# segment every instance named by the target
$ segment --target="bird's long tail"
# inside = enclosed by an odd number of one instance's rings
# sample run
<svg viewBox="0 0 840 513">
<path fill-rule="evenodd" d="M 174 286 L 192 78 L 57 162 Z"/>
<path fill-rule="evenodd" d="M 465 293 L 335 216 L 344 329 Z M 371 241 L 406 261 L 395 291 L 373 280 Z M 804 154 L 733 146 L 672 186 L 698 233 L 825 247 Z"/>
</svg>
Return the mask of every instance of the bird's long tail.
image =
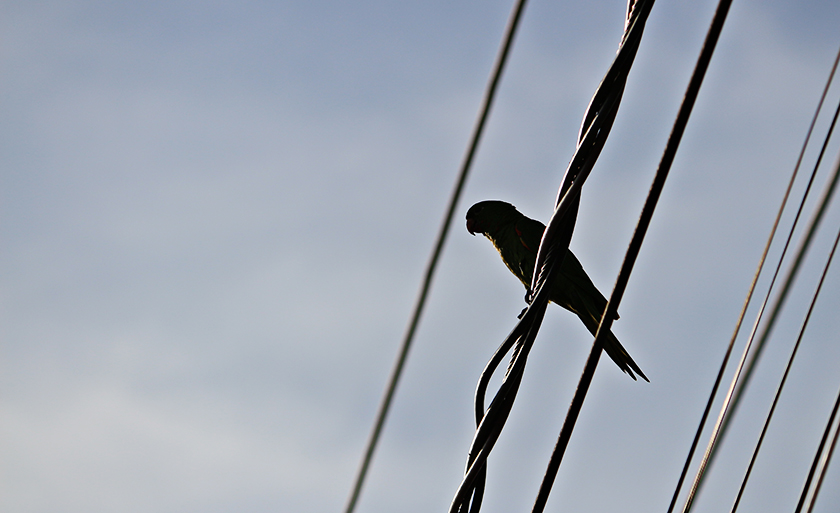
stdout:
<svg viewBox="0 0 840 513">
<path fill-rule="evenodd" d="M 614 334 L 610 331 L 604 340 L 603 345 L 604 350 L 620 369 L 628 374 L 632 379 L 636 380 L 636 374 L 649 383 L 649 380 L 622 345 Z M 579 316 L 594 337 L 597 330 L 599 322 L 590 317 Z"/>
</svg>

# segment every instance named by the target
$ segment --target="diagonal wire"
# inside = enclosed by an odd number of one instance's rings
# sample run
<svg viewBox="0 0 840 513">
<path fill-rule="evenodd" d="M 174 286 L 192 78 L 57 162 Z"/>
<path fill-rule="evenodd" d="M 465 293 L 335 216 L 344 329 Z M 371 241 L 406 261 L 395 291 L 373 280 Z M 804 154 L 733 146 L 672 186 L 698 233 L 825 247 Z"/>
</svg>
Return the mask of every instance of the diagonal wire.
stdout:
<svg viewBox="0 0 840 513">
<path fill-rule="evenodd" d="M 567 169 L 553 215 L 543 235 L 534 274 L 537 279 L 532 287 L 531 302 L 520 320 L 493 356 L 482 374 L 476 391 L 475 408 L 477 428 L 470 448 L 465 475 L 450 506 L 450 512 L 479 512 L 486 474 L 486 460 L 500 434 L 511 408 L 523 374 L 528 355 L 538 332 L 548 301 L 550 287 L 545 286 L 564 256 L 571 238 L 578 208 L 580 189 L 592 168 L 604 144 L 616 115 L 621 95 L 643 31 L 644 23 L 653 1 L 639 2 L 631 0 L 628 7 L 626 28 L 618 53 L 591 101 L 582 124 L 576 151 Z M 490 406 L 484 411 L 484 396 L 490 377 L 512 347 L 513 351 L 507 371 Z M 637 9 L 638 4 L 647 6 Z"/>
<path fill-rule="evenodd" d="M 345 512 L 350 513 L 354 511 L 358 499 L 387 415 L 425 304 L 437 263 L 441 254 L 456 207 L 464 186 L 498 87 L 506 61 L 510 51 L 526 0 L 517 0 L 510 15 L 501 47 L 495 61 L 491 77 L 486 89 L 480 113 L 473 130 L 472 136 L 460 170 L 456 184 L 450 198 L 448 209 L 442 222 L 435 246 L 429 261 L 413 313 L 401 345 L 400 351 L 391 374 L 387 388 L 379 408 L 377 415 Z"/>
<path fill-rule="evenodd" d="M 629 246 L 617 280 L 594 340 L 592 349 L 553 453 L 533 509 L 533 513 L 538 513 L 543 511 L 554 480 L 596 367 L 601 353 L 601 340 L 609 330 L 624 292 L 642 243 L 686 126 L 727 15 L 731 0 L 721 0 L 712 21 L 705 41 L 688 86 L 644 206 Z"/>
<path fill-rule="evenodd" d="M 823 452 L 830 430 L 840 406 L 840 393 L 839 393 L 831 413 L 810 469 L 796 508 L 795 513 L 801 512 L 821 455 Z M 828 463 L 828 458 L 830 458 L 830 454 L 827 454 L 825 463 L 818 482 L 820 484 Z M 816 499 L 817 489 L 815 489 L 809 508 L 810 511 Z M 837 434 L 836 432 L 829 452 L 832 453 L 837 440 Z"/>
<path fill-rule="evenodd" d="M 820 489 L 838 440 L 838 435 L 840 435 L 840 425 L 835 430 L 834 436 L 828 451 L 822 458 L 822 464 L 817 482 L 815 486 L 814 491 L 811 497 L 807 512 L 811 513 Z M 827 434 L 834 420 L 838 406 L 840 403 L 840 393 L 838 393 L 838 397 L 835 403 L 834 409 L 827 426 L 825 432 Z"/>
<path fill-rule="evenodd" d="M 717 451 L 724 439 L 731 421 L 737 412 L 741 397 L 748 387 L 754 369 L 761 356 L 764 347 L 774 327 L 776 318 L 784 305 L 789 289 L 796 277 L 803 259 L 809 248 L 815 228 L 820 222 L 825 210 L 824 205 L 809 222 L 808 235 L 801 243 L 798 249 L 793 263 L 786 274 L 783 285 L 774 302 L 754 349 L 750 354 L 740 381 L 734 393 L 729 413 L 724 419 L 718 441 L 710 456 L 709 467 L 713 464 Z M 840 62 L 840 48 L 839 48 L 807 133 L 793 172 L 794 178 L 801 164 L 816 122 Z M 823 195 L 831 195 L 837 183 L 837 174 L 829 187 Z M 822 206 L 826 203 L 824 196 L 821 201 Z M 822 152 L 826 151 L 824 144 Z"/>
<path fill-rule="evenodd" d="M 837 237 L 831 250 L 826 263 L 817 287 L 814 293 L 808 310 L 802 324 L 791 354 L 768 413 L 745 474 L 730 513 L 735 513 L 739 505 L 765 436 L 788 376 L 815 305 L 818 298 L 836 250 L 838 241 L 840 241 L 840 231 L 838 231 Z M 840 155 L 838 155 L 838 159 L 833 173 L 836 178 L 838 170 L 840 172 Z M 824 205 L 817 207 L 821 209 Z M 830 195 L 828 198 L 830 202 Z"/>
<path fill-rule="evenodd" d="M 726 394 L 716 422 L 712 430 L 708 444 L 683 508 L 683 513 L 690 511 L 693 501 L 699 490 L 720 435 L 724 420 L 729 414 L 736 385 L 739 381 L 763 315 L 800 217 L 813 183 L 820 163 L 837 119 L 836 112 L 820 155 L 808 182 L 768 287 L 768 291 L 759 307 L 756 318 Z M 798 169 L 797 163 L 765 247 L 730 341 L 700 425 L 689 458 L 686 462 L 687 467 L 722 378 L 730 355 L 748 307 L 777 229 Z M 672 507 L 679 490 L 679 486 L 672 500 Z M 840 104 L 837 111 L 840 112 Z"/>
</svg>

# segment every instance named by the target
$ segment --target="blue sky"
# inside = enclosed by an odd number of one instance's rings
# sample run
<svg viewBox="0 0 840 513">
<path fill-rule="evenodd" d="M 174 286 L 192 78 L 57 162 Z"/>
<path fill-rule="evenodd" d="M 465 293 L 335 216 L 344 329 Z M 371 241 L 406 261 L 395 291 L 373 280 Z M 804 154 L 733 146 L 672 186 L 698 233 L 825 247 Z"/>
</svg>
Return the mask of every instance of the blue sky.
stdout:
<svg viewBox="0 0 840 513">
<path fill-rule="evenodd" d="M 5 2 L 0 9 L 0 455 L 0 507 L 5 511 L 127 512 L 338 511 L 343 507 L 446 204 L 511 6 L 505 2 L 174 2 Z M 735 2 L 613 329 L 652 382 L 636 384 L 603 359 L 548 504 L 548 510 L 664 511 L 839 43 L 840 7 L 836 2 Z M 473 430 L 471 402 L 477 376 L 522 309 L 523 290 L 485 240 L 468 236 L 462 218 L 470 204 L 487 198 L 508 200 L 529 216 L 547 220 L 588 99 L 609 65 L 622 33 L 624 2 L 530 2 L 514 48 L 358 511 L 440 511 L 447 508 L 460 479 Z M 711 2 L 659 2 L 654 8 L 612 134 L 586 186 L 571 247 L 605 296 L 611 289 L 715 5 Z M 575 316 L 552 306 L 535 346 L 514 411 L 491 459 L 484 512 L 524 510 L 530 507 L 591 343 Z M 792 510 L 838 387 L 840 275 L 834 265 L 741 506 L 741 511 Z M 759 373 L 694 511 L 729 509 L 840 218 L 837 205 L 831 207 Z M 840 502 L 836 461 L 814 511 L 836 511 Z M 828 148 L 827 165 L 839 153 L 836 141 Z M 840 91 L 835 85 L 828 103 L 836 106 Z"/>
</svg>

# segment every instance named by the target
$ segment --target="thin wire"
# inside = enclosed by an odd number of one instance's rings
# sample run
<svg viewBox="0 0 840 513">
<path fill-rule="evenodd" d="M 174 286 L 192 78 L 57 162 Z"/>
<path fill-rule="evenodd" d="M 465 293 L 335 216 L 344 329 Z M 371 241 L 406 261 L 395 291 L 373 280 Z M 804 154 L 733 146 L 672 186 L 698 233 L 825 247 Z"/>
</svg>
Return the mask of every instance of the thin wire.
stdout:
<svg viewBox="0 0 840 513">
<path fill-rule="evenodd" d="M 838 435 L 840 435 L 840 424 L 836 429 L 830 446 L 828 452 L 824 455 L 818 479 L 808 507 L 808 513 L 811 513 L 817 497 L 821 488 L 822 483 L 825 476 L 836 446 L 838 439 Z M 834 418 L 831 418 L 826 431 L 827 432 L 833 422 Z M 838 393 L 838 398 L 835 404 L 840 404 L 840 393 Z M 835 412 L 837 408 L 835 405 Z"/>
<path fill-rule="evenodd" d="M 760 260 L 737 321 L 735 329 L 726 351 L 714 383 L 684 464 L 668 509 L 668 513 L 672 513 L 680 492 L 689 467 L 721 382 L 736 339 L 765 261 L 798 172 L 811 135 L 829 88 L 837 66 L 836 60 L 822 94 L 804 142 L 803 146 L 789 182 Z M 703 481 L 703 473 L 701 473 L 699 482 L 695 482 L 693 495 L 697 494 Z M 795 272 L 787 277 L 793 281 Z M 709 464 L 714 454 L 714 450 L 709 457 Z M 781 302 L 777 301 L 776 307 L 780 307 Z M 808 248 L 804 246 L 803 253 Z M 840 59 L 840 52 L 837 57 Z"/>
<path fill-rule="evenodd" d="M 731 510 L 731 513 L 735 513 L 739 505 L 765 436 L 796 355 L 824 282 L 836 250 L 838 241 L 840 241 L 840 231 L 838 231 L 837 237 L 831 250 L 820 279 L 812 298 L 809 308 L 801 326 L 800 330 L 774 398 L 744 477 Z M 840 155 L 838 155 L 837 167 L 835 165 L 835 176 L 837 171 L 840 170 Z"/>
<path fill-rule="evenodd" d="M 709 467 L 713 464 L 718 448 L 724 439 L 731 421 L 738 409 L 741 397 L 748 387 L 754 369 L 761 355 L 766 342 L 771 334 L 777 317 L 783 307 L 789 289 L 795 279 L 804 256 L 807 252 L 811 241 L 811 235 L 814 231 L 814 226 L 820 223 L 825 208 L 821 208 L 811 221 L 808 230 L 809 236 L 803 240 L 797 251 L 797 255 L 786 276 L 782 287 L 774 302 L 771 312 L 765 323 L 743 372 L 742 377 L 733 396 L 729 414 L 725 417 L 722 425 L 718 443 L 713 450 L 710 458 Z M 840 47 L 837 54 L 808 130 L 794 169 L 794 178 L 801 164 L 816 122 L 840 62 Z M 832 194 L 836 181 L 836 174 L 832 185 L 824 194 Z M 825 204 L 824 197 L 821 204 Z"/>
<path fill-rule="evenodd" d="M 608 333 L 631 273 L 678 148 L 727 15 L 731 0 L 721 0 L 716 11 L 678 113 L 632 239 L 630 243 L 620 272 L 595 337 L 592 349 L 553 453 L 532 511 L 538 513 L 543 511 L 577 418 L 600 356 L 602 338 Z"/>
<path fill-rule="evenodd" d="M 796 508 L 794 513 L 800 513 L 802 509 L 819 460 L 822 453 L 830 431 L 830 428 L 833 423 L 840 406 L 840 393 L 838 395 L 828 421 L 826 428 L 822 437 L 810 469 Z M 809 511 L 813 504 L 817 490 L 816 490 L 813 498 Z M 832 453 L 834 444 L 836 441 L 836 432 L 835 439 L 832 443 Z"/>
<path fill-rule="evenodd" d="M 450 198 L 448 209 L 441 225 L 437 240 L 428 264 L 412 317 L 402 342 L 401 348 L 390 377 L 389 383 L 379 408 L 374 426 L 372 431 L 349 499 L 344 513 L 352 513 L 356 505 L 388 412 L 424 307 L 437 264 L 442 251 L 455 210 L 464 186 L 486 122 L 522 13 L 527 0 L 517 0 L 509 19 L 503 41 L 495 62 L 491 77 L 486 89 L 481 110 L 473 130 L 472 137 L 462 164 L 456 184 Z"/>
<path fill-rule="evenodd" d="M 768 291 L 763 300 L 758 310 L 755 321 L 725 397 L 717 420 L 714 426 L 705 452 L 683 510 L 684 513 L 690 511 L 691 504 L 698 491 L 713 451 L 717 443 L 723 421 L 728 414 L 735 388 L 739 380 L 747 358 L 755 338 L 756 333 L 777 278 L 805 203 L 811 189 L 817 171 L 837 119 L 837 115 L 840 111 L 840 105 L 838 105 L 838 111 L 835 115 L 814 170 L 810 177 L 784 245 L 768 287 Z M 724 364 L 725 364 L 738 333 L 743 315 L 751 297 L 756 282 L 777 226 L 778 216 L 772 232 L 748 296 L 729 346 Z M 785 202 L 788 197 L 786 192 Z"/>
</svg>

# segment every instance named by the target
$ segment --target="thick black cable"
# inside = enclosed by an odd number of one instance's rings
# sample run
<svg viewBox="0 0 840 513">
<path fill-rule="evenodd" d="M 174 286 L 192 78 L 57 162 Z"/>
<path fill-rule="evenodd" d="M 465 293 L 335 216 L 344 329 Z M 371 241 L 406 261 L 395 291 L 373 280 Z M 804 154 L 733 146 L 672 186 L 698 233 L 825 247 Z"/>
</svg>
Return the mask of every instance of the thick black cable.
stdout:
<svg viewBox="0 0 840 513">
<path fill-rule="evenodd" d="M 813 217 L 807 230 L 808 235 L 801 243 L 796 253 L 796 257 L 788 270 L 781 289 L 776 298 L 765 323 L 746 364 L 741 379 L 734 393 L 729 412 L 724 419 L 718 441 L 710 456 L 709 467 L 713 465 L 718 449 L 724 440 L 730 424 L 739 407 L 741 398 L 748 387 L 753 371 L 759 360 L 768 339 L 774 327 L 777 318 L 784 304 L 789 290 L 798 273 L 799 268 L 809 248 L 815 228 L 821 221 L 825 209 L 823 206 Z M 808 130 L 793 172 L 794 179 L 801 164 L 816 122 L 840 62 L 840 50 L 839 48 Z M 832 194 L 837 182 L 837 174 L 824 194 L 820 204 L 825 205 L 825 196 Z M 825 150 L 824 144 L 820 158 Z"/>
<path fill-rule="evenodd" d="M 785 384 L 796 355 L 824 282 L 836 250 L 838 241 L 840 241 L 840 230 L 838 233 L 823 270 L 822 274 L 812 298 L 809 308 L 803 321 L 797 338 L 773 400 L 743 479 L 730 513 L 735 513 L 739 505 L 756 460 Z M 835 176 L 840 168 L 840 155 L 838 155 L 837 165 L 835 167 Z"/>
<path fill-rule="evenodd" d="M 387 415 L 425 304 L 437 263 L 441 254 L 454 214 L 480 141 L 505 64 L 510 51 L 526 0 L 517 0 L 509 18 L 502 44 L 496 59 L 492 73 L 484 95 L 481 111 L 474 127 L 470 143 L 462 163 L 456 184 L 451 195 L 447 211 L 441 225 L 437 239 L 425 273 L 424 278 L 411 319 L 401 345 L 400 351 L 391 374 L 388 386 L 384 395 L 349 499 L 344 513 L 352 513 L 358 500 L 370 463 Z"/>
<path fill-rule="evenodd" d="M 479 383 L 479 389 L 486 388 L 486 381 L 499 362 L 498 355 L 504 356 L 507 348 L 514 347 L 511 362 L 495 396 L 486 412 L 476 414 L 477 427 L 469 453 L 466 472 L 450 506 L 450 513 L 465 512 L 478 513 L 482 500 L 486 471 L 486 460 L 500 434 L 511 409 L 523 375 L 528 353 L 534 342 L 548 302 L 548 288 L 544 288 L 536 295 L 520 321 L 502 344 L 485 370 Z M 480 412 L 479 403 L 483 404 L 483 391 L 477 390 L 476 411 Z"/>
<path fill-rule="evenodd" d="M 714 16 L 680 108 L 635 230 L 609 301 L 594 340 L 592 349 L 550 461 L 533 509 L 533 513 L 538 513 L 543 511 L 554 480 L 599 359 L 601 350 L 601 340 L 608 333 L 625 289 L 668 174 L 701 86 L 731 3 L 731 0 L 721 0 Z"/>
<path fill-rule="evenodd" d="M 806 138 L 783 197 L 764 249 L 738 318 L 734 332 L 731 338 L 720 367 L 691 445 L 668 509 L 668 513 L 672 513 L 692 459 L 718 390 L 723 378 L 727 364 L 756 286 L 760 274 L 766 259 L 796 178 L 810 137 L 831 83 L 837 63 L 835 62 L 807 133 Z M 696 496 L 702 484 L 704 472 L 700 468 L 699 479 L 695 481 L 692 491 L 691 497 Z M 705 466 L 709 465 L 714 454 L 714 443 L 712 453 L 707 455 Z M 795 278 L 795 272 L 787 277 L 792 281 Z M 777 301 L 776 307 L 780 307 L 782 303 Z M 690 508 L 690 504 L 687 500 L 686 507 Z M 724 414 L 724 422 L 728 416 Z M 808 248 L 804 247 L 803 253 Z"/>
<path fill-rule="evenodd" d="M 759 307 L 757 314 L 740 359 L 735 369 L 733 377 L 724 400 L 717 420 L 712 430 L 708 444 L 683 511 L 686 513 L 690 510 L 691 502 L 698 492 L 702 483 L 706 468 L 708 468 L 714 449 L 717 445 L 724 420 L 729 414 L 736 385 L 740 382 L 746 359 L 750 352 L 759 326 L 794 233 L 831 135 L 837 122 L 837 118 L 840 113 L 840 103 L 833 118 L 818 159 L 804 191 L 798 208 L 769 284 L 768 290 Z M 731 340 L 723 366 L 725 366 L 740 328 L 741 322 L 754 290 L 755 284 L 763 266 L 767 253 L 774 237 L 778 222 L 788 197 L 787 192 L 781 207 L 763 255 Z"/>
<path fill-rule="evenodd" d="M 475 405 L 477 427 L 468 456 L 467 470 L 450 506 L 450 513 L 463 512 L 477 513 L 480 508 L 486 473 L 486 460 L 501 431 L 513 404 L 530 350 L 538 332 L 548 301 L 550 289 L 546 284 L 564 256 L 570 242 L 578 209 L 580 190 L 604 144 L 615 118 L 627 75 L 636 53 L 644 25 L 639 19 L 647 16 L 653 2 L 636 2 L 631 0 L 628 9 L 629 21 L 616 57 L 592 99 L 584 118 L 579 135 L 578 146 L 565 174 L 554 213 L 543 235 L 534 272 L 536 280 L 531 289 L 532 300 L 519 322 L 497 351 L 484 371 L 477 387 Z M 490 406 L 484 411 L 484 394 L 491 375 L 511 346 L 513 353 L 506 374 Z M 647 4 L 648 8 L 636 8 L 637 4 Z"/>
</svg>

